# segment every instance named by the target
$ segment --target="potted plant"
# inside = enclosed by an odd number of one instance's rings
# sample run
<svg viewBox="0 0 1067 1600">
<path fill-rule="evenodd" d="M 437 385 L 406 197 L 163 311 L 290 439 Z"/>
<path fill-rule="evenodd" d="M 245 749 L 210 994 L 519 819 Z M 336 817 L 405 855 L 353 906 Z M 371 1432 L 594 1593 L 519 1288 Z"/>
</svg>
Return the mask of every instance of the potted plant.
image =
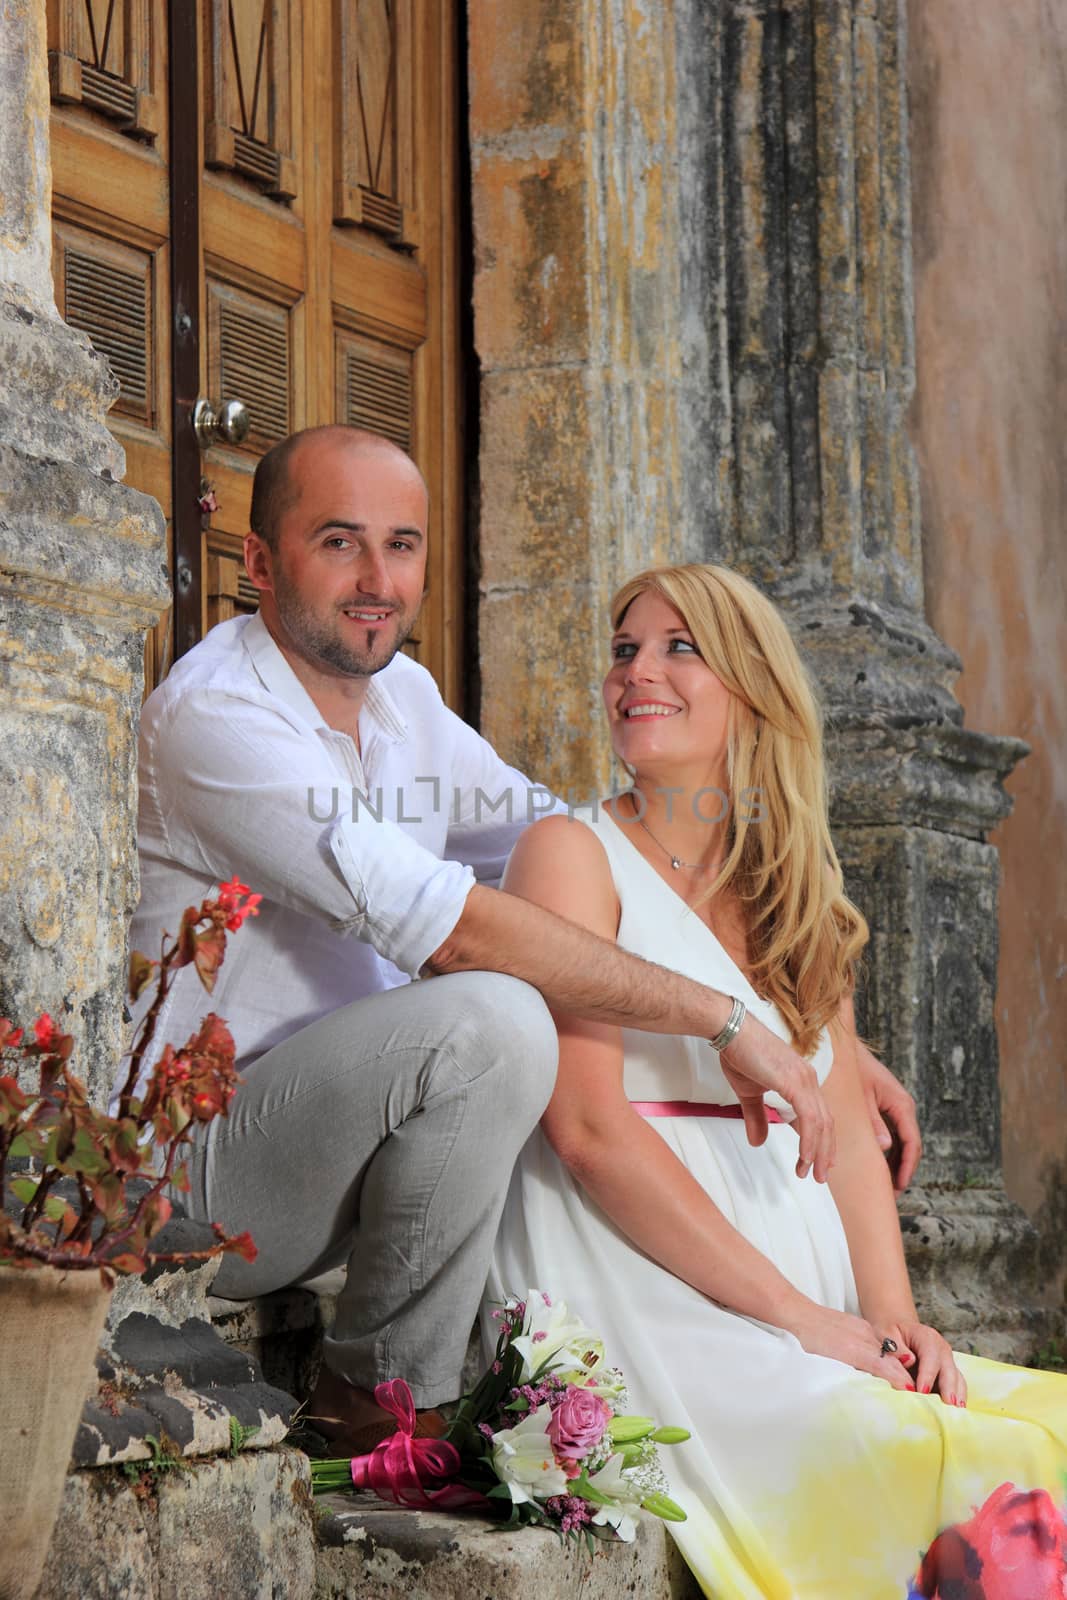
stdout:
<svg viewBox="0 0 1067 1600">
<path fill-rule="evenodd" d="M 234 879 L 201 905 L 184 911 L 176 938 L 165 935 L 158 961 L 134 952 L 130 965 L 130 997 L 134 1001 L 156 986 L 129 1055 L 128 1069 L 113 1114 L 95 1107 L 70 1065 L 74 1041 L 45 1013 L 28 1034 L 0 1018 L 0 1194 L 8 1203 L 0 1206 L 0 1501 L 6 1517 L 0 1557 L 0 1600 L 29 1600 L 40 1578 L 115 1276 L 141 1272 L 156 1262 L 184 1263 L 231 1251 L 253 1260 L 256 1250 L 248 1233 L 228 1238 L 216 1224 L 216 1244 L 197 1252 L 153 1252 L 152 1241 L 172 1213 L 166 1189 L 188 1187 L 180 1156 L 196 1125 L 226 1114 L 236 1086 L 234 1042 L 224 1022 L 212 1012 L 183 1047 L 165 1046 L 142 1087 L 139 1080 L 174 973 L 192 964 L 209 994 L 224 956 L 226 940 L 258 906 L 260 898 Z M 36 1068 L 37 1088 L 25 1091 L 12 1068 Z"/>
</svg>

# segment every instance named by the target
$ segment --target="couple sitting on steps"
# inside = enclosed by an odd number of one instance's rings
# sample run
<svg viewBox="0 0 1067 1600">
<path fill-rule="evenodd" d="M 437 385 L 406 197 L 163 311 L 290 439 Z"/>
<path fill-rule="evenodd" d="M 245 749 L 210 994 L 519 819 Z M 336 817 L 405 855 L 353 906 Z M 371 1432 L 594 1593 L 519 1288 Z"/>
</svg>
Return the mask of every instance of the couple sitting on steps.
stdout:
<svg viewBox="0 0 1067 1600">
<path fill-rule="evenodd" d="M 426 567 L 427 491 L 414 462 L 383 438 L 332 426 L 298 433 L 266 454 L 257 469 L 245 561 L 261 610 L 215 627 L 146 702 L 140 742 L 141 899 L 131 940 L 149 950 L 180 911 L 235 874 L 263 896 L 260 915 L 229 949 L 213 998 L 236 1038 L 244 1084 L 228 1115 L 200 1130 L 190 1165 L 192 1213 L 256 1236 L 256 1263 L 224 1257 L 215 1292 L 235 1298 L 264 1293 L 352 1261 L 311 1408 L 343 1449 L 367 1450 L 392 1426 L 372 1398 L 377 1382 L 406 1377 L 428 1433 L 440 1426 L 435 1407 L 458 1396 L 467 1335 L 481 1299 L 536 1287 L 564 1296 L 626 1372 L 633 1407 L 690 1427 L 694 1438 L 665 1464 L 689 1521 L 670 1528 L 709 1596 L 860 1600 L 940 1594 L 943 1600 L 1064 1600 L 1063 1472 L 1067 1471 L 1067 1380 L 960 1356 L 915 1314 L 884 1151 L 893 1125 L 902 1149 L 896 1184 L 905 1188 L 920 1153 L 912 1100 L 856 1036 L 850 994 L 867 927 L 846 896 L 828 828 L 819 717 L 812 691 L 780 613 L 747 580 L 716 565 L 643 572 L 615 597 L 604 699 L 607 729 L 633 785 L 611 802 L 535 819 L 545 795 L 445 706 L 430 675 L 399 651 L 419 612 Z M 916 1577 L 923 1550 L 1010 1483 L 1016 1514 L 991 1571 Z M 159 1035 L 183 1038 L 199 1022 L 203 996 L 191 967 L 179 973 Z"/>
</svg>

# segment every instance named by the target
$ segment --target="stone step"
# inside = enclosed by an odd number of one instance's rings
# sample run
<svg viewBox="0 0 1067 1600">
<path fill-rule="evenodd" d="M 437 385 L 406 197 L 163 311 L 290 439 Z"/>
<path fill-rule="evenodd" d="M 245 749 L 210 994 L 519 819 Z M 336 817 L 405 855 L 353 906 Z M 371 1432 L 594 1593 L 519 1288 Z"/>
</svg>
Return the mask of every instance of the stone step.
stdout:
<svg viewBox="0 0 1067 1600">
<path fill-rule="evenodd" d="M 1041 1347 L 1065 1336 L 1064 1307 L 1044 1304 L 1037 1231 L 999 1185 L 914 1186 L 900 1201 L 900 1220 L 911 1279 L 921 1317 L 942 1331 L 955 1348 L 998 1360 L 1027 1365 Z"/>
<path fill-rule="evenodd" d="M 643 1516 L 633 1543 L 598 1544 L 594 1554 L 572 1540 L 565 1543 L 545 1529 L 506 1530 L 482 1518 L 395 1509 L 363 1493 L 319 1496 L 318 1549 L 314 1600 L 495 1600 L 548 1600 L 579 1595 L 585 1600 L 617 1600 L 621 1595 L 638 1600 L 699 1600 L 701 1592 L 661 1521 Z"/>
<path fill-rule="evenodd" d="M 400 1510 L 365 1494 L 338 1494 L 311 1499 L 309 1460 L 298 1450 L 283 1448 L 189 1462 L 168 1461 L 134 1479 L 113 1467 L 69 1474 L 45 1572 L 34 1600 L 393 1600 L 553 1600 L 580 1594 L 583 1600 L 699 1600 L 700 1592 L 664 1527 L 654 1518 L 642 1516 L 634 1543 L 598 1544 L 595 1555 L 542 1529 L 507 1530 L 477 1517 Z"/>
</svg>

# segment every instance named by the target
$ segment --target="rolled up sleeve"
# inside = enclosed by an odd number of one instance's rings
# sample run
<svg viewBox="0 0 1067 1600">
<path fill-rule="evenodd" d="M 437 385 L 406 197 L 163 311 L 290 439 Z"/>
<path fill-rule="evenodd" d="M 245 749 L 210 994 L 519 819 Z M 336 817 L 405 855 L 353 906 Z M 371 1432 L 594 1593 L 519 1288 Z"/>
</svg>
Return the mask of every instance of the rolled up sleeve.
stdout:
<svg viewBox="0 0 1067 1600">
<path fill-rule="evenodd" d="M 326 920 L 335 930 L 362 939 L 413 978 L 456 925 L 475 878 L 470 868 L 438 858 L 389 820 L 354 823 L 337 801 L 346 783 L 324 747 L 273 709 L 220 691 L 207 690 L 185 696 L 170 714 L 142 726 L 142 814 L 148 813 L 169 857 L 222 882 L 236 875 L 267 901 Z"/>
<path fill-rule="evenodd" d="M 391 822 L 355 823 L 347 817 L 338 820 L 330 837 L 332 853 L 343 878 L 365 909 L 360 935 L 409 976 L 417 977 L 430 957 L 454 929 L 476 878 L 470 867 L 435 858 Z"/>
</svg>

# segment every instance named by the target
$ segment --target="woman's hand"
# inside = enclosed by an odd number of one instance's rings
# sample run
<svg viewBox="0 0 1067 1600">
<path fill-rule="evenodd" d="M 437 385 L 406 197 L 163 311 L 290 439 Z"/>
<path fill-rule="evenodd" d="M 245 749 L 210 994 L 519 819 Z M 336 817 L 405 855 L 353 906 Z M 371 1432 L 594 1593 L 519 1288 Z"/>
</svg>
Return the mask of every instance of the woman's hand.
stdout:
<svg viewBox="0 0 1067 1600">
<path fill-rule="evenodd" d="M 916 1320 L 887 1323 L 882 1336 L 893 1340 L 899 1348 L 892 1359 L 910 1368 L 918 1392 L 926 1394 L 936 1391 L 944 1403 L 959 1406 L 966 1406 L 967 1385 L 949 1344 L 937 1330 Z"/>
<path fill-rule="evenodd" d="M 921 1159 L 922 1147 L 914 1099 L 894 1075 L 857 1039 L 857 1064 L 870 1119 L 879 1146 L 890 1162 L 895 1191 L 902 1194 L 907 1188 Z"/>
<path fill-rule="evenodd" d="M 907 1347 L 900 1326 L 895 1324 L 899 1354 L 882 1355 L 882 1345 L 885 1334 L 861 1317 L 823 1307 L 808 1300 L 786 1325 L 808 1353 L 830 1357 L 885 1381 L 897 1390 L 914 1391 L 917 1386 L 900 1358 Z"/>
<path fill-rule="evenodd" d="M 801 1179 L 813 1170 L 817 1182 L 825 1182 L 836 1157 L 834 1122 L 812 1065 L 748 1012 L 736 1039 L 718 1056 L 724 1075 L 739 1098 L 750 1144 L 762 1145 L 768 1132 L 763 1095 L 767 1090 L 778 1093 L 794 1110 L 794 1126 L 800 1142 L 796 1171 Z"/>
</svg>

